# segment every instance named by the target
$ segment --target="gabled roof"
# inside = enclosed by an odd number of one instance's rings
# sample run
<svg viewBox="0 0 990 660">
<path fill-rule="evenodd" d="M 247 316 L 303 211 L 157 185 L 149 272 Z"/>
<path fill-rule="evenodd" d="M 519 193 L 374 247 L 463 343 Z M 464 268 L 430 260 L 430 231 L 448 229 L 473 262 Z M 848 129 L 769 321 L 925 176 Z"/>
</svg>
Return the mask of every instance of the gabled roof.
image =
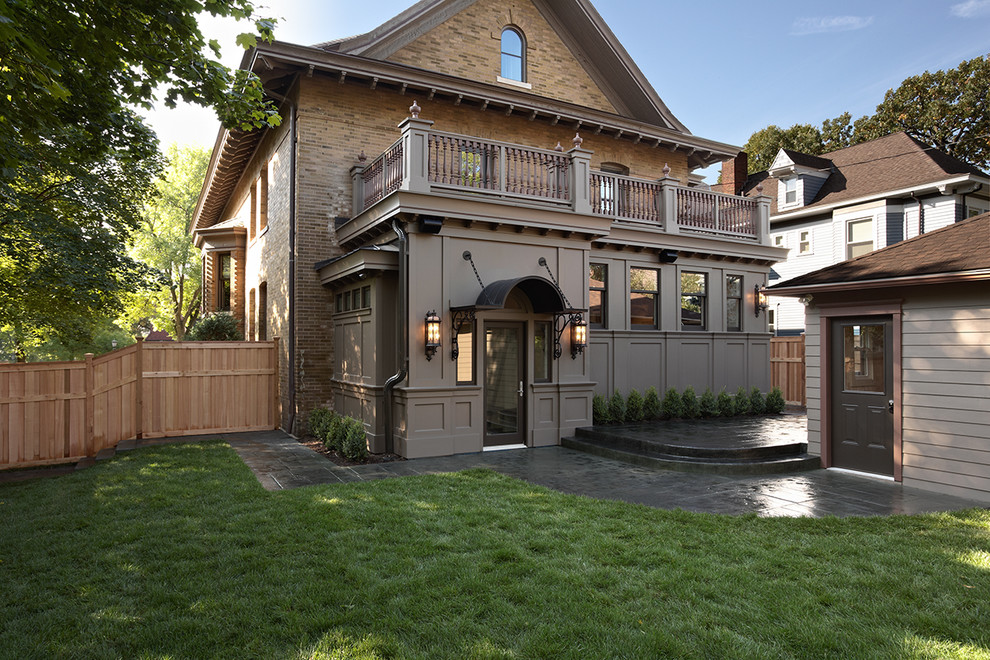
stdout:
<svg viewBox="0 0 990 660">
<path fill-rule="evenodd" d="M 832 172 L 814 199 L 799 210 L 823 207 L 853 201 L 864 201 L 871 198 L 881 199 L 891 192 L 917 190 L 955 178 L 970 176 L 987 179 L 988 175 L 977 168 L 926 145 L 902 131 L 871 141 L 817 156 L 812 156 L 789 150 L 784 150 L 795 163 L 800 160 L 809 167 L 832 167 Z M 743 188 L 743 195 L 755 194 L 755 187 L 762 181 L 765 193 L 775 197 L 777 179 L 770 177 L 768 171 L 751 174 Z M 775 198 L 771 207 L 771 215 L 777 214 Z"/>
<path fill-rule="evenodd" d="M 613 105 L 631 118 L 658 125 L 687 134 L 691 133 L 670 111 L 589 0 L 532 0 L 534 5 L 553 28 Z M 398 15 L 365 34 L 315 45 L 323 50 L 383 60 L 424 34 L 429 29 L 474 4 L 478 0 L 422 0 Z"/>
<path fill-rule="evenodd" d="M 822 170 L 829 170 L 832 166 L 832 162 L 826 158 L 807 154 L 793 150 L 781 148 L 781 151 L 792 164 L 811 169 Z M 778 165 L 776 159 L 774 165 Z M 781 155 L 778 154 L 778 160 Z"/>
<path fill-rule="evenodd" d="M 876 286 L 979 279 L 990 279 L 990 212 L 977 216 L 835 265 L 792 278 L 781 284 L 767 287 L 774 294 L 797 295 L 820 289 L 839 290 L 843 288 L 856 289 L 863 288 L 864 283 L 871 283 Z"/>
</svg>

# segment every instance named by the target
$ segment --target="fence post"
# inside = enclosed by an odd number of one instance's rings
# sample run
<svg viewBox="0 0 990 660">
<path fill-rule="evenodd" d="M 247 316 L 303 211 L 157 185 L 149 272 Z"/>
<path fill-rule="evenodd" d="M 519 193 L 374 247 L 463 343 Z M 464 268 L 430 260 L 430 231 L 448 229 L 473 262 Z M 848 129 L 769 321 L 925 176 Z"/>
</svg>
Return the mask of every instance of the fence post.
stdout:
<svg viewBox="0 0 990 660">
<path fill-rule="evenodd" d="M 94 353 L 85 353 L 85 436 L 86 456 L 95 456 L 94 420 L 95 414 L 95 395 L 93 357 L 94 359 Z"/>
<path fill-rule="evenodd" d="M 279 337 L 273 337 L 273 359 L 274 367 L 272 401 L 272 423 L 275 430 L 280 429 L 280 411 L 281 407 L 280 398 L 280 375 L 279 371 L 280 351 L 280 341 Z"/>
<path fill-rule="evenodd" d="M 661 219 L 664 232 L 668 234 L 679 234 L 679 219 L 677 216 L 677 191 L 676 186 L 680 181 L 675 178 L 671 177 L 665 172 L 665 176 L 658 180 L 661 188 Z"/>
<path fill-rule="evenodd" d="M 143 437 L 143 346 L 144 338 L 139 335 L 136 339 L 135 378 L 135 423 L 136 439 L 140 441 Z"/>
</svg>

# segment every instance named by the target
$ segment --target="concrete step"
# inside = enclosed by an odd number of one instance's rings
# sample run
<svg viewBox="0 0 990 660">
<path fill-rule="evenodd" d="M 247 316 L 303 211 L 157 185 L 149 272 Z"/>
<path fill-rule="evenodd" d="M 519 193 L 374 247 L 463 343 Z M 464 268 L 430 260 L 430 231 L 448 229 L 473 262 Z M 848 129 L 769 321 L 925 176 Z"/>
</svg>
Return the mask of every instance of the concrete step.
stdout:
<svg viewBox="0 0 990 660">
<path fill-rule="evenodd" d="M 756 439 L 733 437 L 721 440 L 716 437 L 685 437 L 680 434 L 668 439 L 661 434 L 643 433 L 642 425 L 613 427 L 607 426 L 577 428 L 575 435 L 579 439 L 632 452 L 664 457 L 673 456 L 689 460 L 728 462 L 757 462 L 804 455 L 807 451 L 807 442 L 791 438 L 779 439 L 760 438 Z"/>
<path fill-rule="evenodd" d="M 742 447 L 734 454 L 729 447 L 693 447 L 689 445 L 678 446 L 673 450 L 681 453 L 664 452 L 662 443 L 650 443 L 627 438 L 624 442 L 615 442 L 622 439 L 622 435 L 608 432 L 589 432 L 579 428 L 576 436 L 562 438 L 561 444 L 566 447 L 596 455 L 647 467 L 684 471 L 739 475 L 754 474 L 773 474 L 812 470 L 820 467 L 820 458 L 806 454 L 806 443 L 795 443 L 804 446 L 796 449 L 791 442 L 776 446 L 777 452 L 766 450 L 753 451 L 754 447 Z"/>
</svg>

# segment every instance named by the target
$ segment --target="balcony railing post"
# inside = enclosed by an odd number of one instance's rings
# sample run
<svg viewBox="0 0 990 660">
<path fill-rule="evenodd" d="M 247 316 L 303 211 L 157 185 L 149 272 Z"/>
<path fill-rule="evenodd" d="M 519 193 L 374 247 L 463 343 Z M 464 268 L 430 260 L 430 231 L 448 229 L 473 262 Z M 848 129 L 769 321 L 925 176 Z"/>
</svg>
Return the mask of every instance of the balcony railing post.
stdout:
<svg viewBox="0 0 990 660">
<path fill-rule="evenodd" d="M 761 245 L 771 245 L 770 230 L 770 213 L 771 197 L 760 194 L 756 199 L 756 216 L 754 224 L 754 228 L 758 233 L 758 239 Z"/>
<path fill-rule="evenodd" d="M 591 214 L 592 210 L 590 188 L 590 165 L 592 152 L 584 149 L 578 145 L 566 152 L 571 159 L 570 174 L 571 178 L 570 184 L 573 212 L 581 214 Z"/>
<path fill-rule="evenodd" d="M 363 175 L 367 167 L 366 161 L 362 160 L 358 164 L 351 167 L 350 172 L 352 183 L 352 215 L 356 216 L 363 211 L 365 206 L 364 183 Z"/>
<path fill-rule="evenodd" d="M 666 233 L 673 234 L 679 234 L 677 211 L 677 189 L 678 179 L 669 176 L 665 176 L 658 180 L 661 187 L 660 204 L 660 217 L 663 228 Z"/>
<path fill-rule="evenodd" d="M 428 193 L 429 189 L 428 175 L 429 171 L 429 162 L 428 139 L 429 131 L 434 122 L 416 117 L 402 120 L 398 127 L 402 130 L 403 154 L 403 178 L 401 189 L 406 191 Z"/>
</svg>

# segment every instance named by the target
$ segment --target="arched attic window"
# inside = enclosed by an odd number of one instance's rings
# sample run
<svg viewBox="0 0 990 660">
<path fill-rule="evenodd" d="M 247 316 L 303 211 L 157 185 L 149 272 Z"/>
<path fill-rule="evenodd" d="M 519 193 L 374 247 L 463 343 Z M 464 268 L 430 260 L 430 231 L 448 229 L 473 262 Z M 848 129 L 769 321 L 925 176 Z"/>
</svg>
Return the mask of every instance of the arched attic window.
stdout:
<svg viewBox="0 0 990 660">
<path fill-rule="evenodd" d="M 501 39 L 501 77 L 525 83 L 525 39 L 521 30 L 515 27 L 508 27 L 502 30 Z"/>
</svg>

